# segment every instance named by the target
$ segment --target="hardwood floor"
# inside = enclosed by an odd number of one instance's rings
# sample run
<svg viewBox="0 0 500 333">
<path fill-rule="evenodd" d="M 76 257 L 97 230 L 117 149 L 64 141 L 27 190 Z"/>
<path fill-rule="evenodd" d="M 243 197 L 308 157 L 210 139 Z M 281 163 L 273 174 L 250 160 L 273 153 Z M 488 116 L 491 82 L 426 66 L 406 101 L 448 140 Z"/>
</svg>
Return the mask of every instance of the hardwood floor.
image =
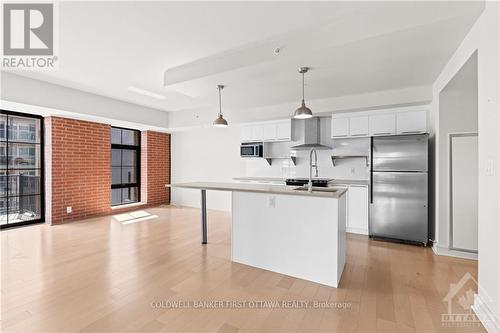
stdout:
<svg viewBox="0 0 500 333">
<path fill-rule="evenodd" d="M 146 210 L 159 218 L 125 225 L 108 216 L 57 226 L 36 225 L 2 232 L 1 282 L 2 332 L 120 332 L 129 331 L 152 332 L 417 332 L 485 331 L 482 326 L 464 327 L 443 327 L 440 315 L 447 313 L 447 304 L 442 300 L 448 292 L 451 283 L 456 283 L 468 272 L 477 277 L 477 265 L 475 261 L 435 256 L 431 249 L 370 240 L 365 236 L 349 235 L 346 267 L 338 289 L 230 262 L 230 214 L 221 212 L 209 211 L 209 245 L 200 245 L 199 210 L 165 206 Z M 322 302 L 323 308 L 299 307 L 299 301 Z M 201 300 L 221 301 L 199 308 Z M 282 301 L 278 303 L 263 304 L 256 301 Z M 461 308 L 455 299 L 452 307 Z M 336 310 L 333 305 L 346 307 Z M 180 308 L 167 308 L 175 304 Z"/>
</svg>

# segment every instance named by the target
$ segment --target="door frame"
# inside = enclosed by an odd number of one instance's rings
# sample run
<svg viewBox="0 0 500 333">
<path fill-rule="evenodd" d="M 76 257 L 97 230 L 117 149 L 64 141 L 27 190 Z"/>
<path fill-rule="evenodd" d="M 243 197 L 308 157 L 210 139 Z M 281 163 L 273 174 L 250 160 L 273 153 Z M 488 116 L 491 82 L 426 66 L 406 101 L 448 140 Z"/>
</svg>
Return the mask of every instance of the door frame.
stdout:
<svg viewBox="0 0 500 333">
<path fill-rule="evenodd" d="M 22 226 L 26 225 L 44 223 L 45 221 L 45 156 L 44 117 L 40 115 L 32 114 L 21 112 L 12 111 L 10 110 L 0 109 L 0 114 L 10 116 L 14 116 L 34 118 L 40 120 L 40 187 L 40 217 L 41 218 L 37 219 L 9 224 L 0 225 L 0 229 L 4 229 Z M 7 122 L 6 124 L 5 133 L 7 135 Z M 7 147 L 8 145 L 8 135 L 6 138 Z M 6 150 L 6 155 L 8 154 L 8 150 Z M 5 169 L 8 170 L 8 167 Z"/>
</svg>

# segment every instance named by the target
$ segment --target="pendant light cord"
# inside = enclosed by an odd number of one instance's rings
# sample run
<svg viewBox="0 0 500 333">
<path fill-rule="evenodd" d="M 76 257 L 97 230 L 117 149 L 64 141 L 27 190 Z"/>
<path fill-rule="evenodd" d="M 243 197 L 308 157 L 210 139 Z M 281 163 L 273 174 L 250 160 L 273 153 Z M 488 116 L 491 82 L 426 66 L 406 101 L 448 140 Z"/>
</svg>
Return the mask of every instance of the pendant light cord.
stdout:
<svg viewBox="0 0 500 333">
<path fill-rule="evenodd" d="M 306 100 L 305 99 L 305 94 L 304 90 L 305 92 L 304 85 L 305 87 L 304 75 L 304 71 L 302 74 L 302 89 L 303 97 L 302 101 Z"/>
<path fill-rule="evenodd" d="M 221 87 L 218 87 L 219 93 L 219 116 L 222 115 L 221 106 Z"/>
</svg>

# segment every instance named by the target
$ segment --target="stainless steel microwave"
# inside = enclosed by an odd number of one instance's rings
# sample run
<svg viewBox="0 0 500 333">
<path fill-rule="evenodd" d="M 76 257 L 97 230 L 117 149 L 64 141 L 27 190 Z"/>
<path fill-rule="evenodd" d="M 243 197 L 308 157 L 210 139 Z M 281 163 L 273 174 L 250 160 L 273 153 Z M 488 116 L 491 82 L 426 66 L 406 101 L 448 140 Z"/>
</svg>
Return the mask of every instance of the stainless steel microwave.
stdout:
<svg viewBox="0 0 500 333">
<path fill-rule="evenodd" d="M 241 143 L 240 150 L 240 156 L 243 157 L 263 157 L 263 143 L 259 142 L 260 143 Z"/>
</svg>

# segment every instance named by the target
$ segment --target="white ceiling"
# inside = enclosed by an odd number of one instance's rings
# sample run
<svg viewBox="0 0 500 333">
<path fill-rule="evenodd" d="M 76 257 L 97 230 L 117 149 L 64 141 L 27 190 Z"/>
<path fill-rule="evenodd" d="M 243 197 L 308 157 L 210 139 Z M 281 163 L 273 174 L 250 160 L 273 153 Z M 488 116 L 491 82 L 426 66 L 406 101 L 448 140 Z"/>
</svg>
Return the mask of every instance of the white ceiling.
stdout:
<svg viewBox="0 0 500 333">
<path fill-rule="evenodd" d="M 224 84 L 228 87 L 223 91 L 224 107 L 244 111 L 249 108 L 300 101 L 300 77 L 296 70 L 300 66 L 311 66 L 311 70 L 306 76 L 306 99 L 325 98 L 431 84 L 483 9 L 483 2 L 460 2 L 63 2 L 59 3 L 60 33 L 59 70 L 51 72 L 23 72 L 19 74 L 167 111 L 195 110 L 213 112 L 217 104 L 216 84 Z M 144 96 L 128 90 L 129 85 L 165 96 L 162 100 Z M 278 56 L 273 52 L 276 47 L 282 48 Z"/>
</svg>

